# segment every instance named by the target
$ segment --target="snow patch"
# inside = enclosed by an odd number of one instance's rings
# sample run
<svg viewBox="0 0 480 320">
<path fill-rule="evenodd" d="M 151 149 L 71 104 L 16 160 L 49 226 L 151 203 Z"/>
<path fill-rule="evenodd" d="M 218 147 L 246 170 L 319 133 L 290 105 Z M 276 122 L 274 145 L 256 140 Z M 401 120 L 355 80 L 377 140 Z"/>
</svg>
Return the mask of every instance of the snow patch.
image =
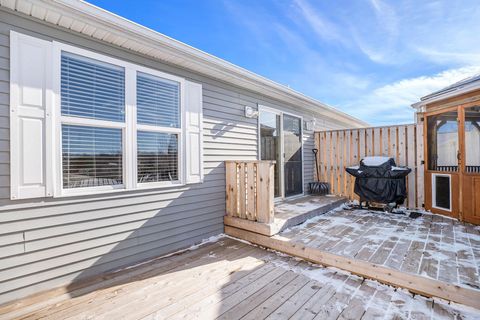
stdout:
<svg viewBox="0 0 480 320">
<path fill-rule="evenodd" d="M 367 166 L 379 166 L 389 161 L 390 157 L 380 156 L 372 156 L 370 157 L 366 157 L 362 159 L 363 164 Z"/>
<path fill-rule="evenodd" d="M 329 267 L 325 267 L 307 262 L 294 266 L 287 261 L 276 259 L 268 261 L 278 267 L 300 274 L 318 282 L 321 285 L 332 287 L 335 292 L 344 293 L 352 296 L 352 298 L 360 300 L 364 305 L 364 309 L 374 308 L 380 311 L 384 311 L 385 319 L 400 318 L 415 318 L 415 314 L 432 315 L 433 312 L 432 305 L 435 304 L 441 305 L 441 309 L 445 310 L 448 314 L 435 314 L 435 319 L 452 319 L 452 315 L 456 318 L 470 320 L 479 319 L 480 311 L 470 307 L 453 303 L 449 303 L 441 299 L 433 298 L 428 298 L 421 296 L 412 294 L 407 290 L 382 284 L 375 280 L 365 279 L 363 283 L 373 288 L 378 292 L 382 292 L 392 298 L 386 311 L 385 301 L 375 295 L 373 297 L 364 293 L 358 286 L 350 286 L 348 280 L 363 279 L 344 271 Z M 344 279 L 333 277 L 334 273 L 342 274 L 348 277 Z M 341 311 L 345 306 L 342 304 L 337 306 Z"/>
<path fill-rule="evenodd" d="M 393 166 L 392 165 L 391 170 L 396 171 L 402 171 L 409 170 L 408 168 L 404 167 Z"/>
</svg>

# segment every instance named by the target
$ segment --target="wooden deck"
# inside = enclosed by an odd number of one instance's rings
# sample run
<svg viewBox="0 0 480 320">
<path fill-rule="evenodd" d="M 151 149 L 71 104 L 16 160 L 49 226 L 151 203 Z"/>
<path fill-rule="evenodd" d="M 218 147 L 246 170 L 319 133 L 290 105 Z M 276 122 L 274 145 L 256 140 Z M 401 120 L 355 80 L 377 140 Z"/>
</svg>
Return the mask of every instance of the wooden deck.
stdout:
<svg viewBox="0 0 480 320">
<path fill-rule="evenodd" d="M 232 236 L 325 266 L 336 267 L 351 273 L 426 296 L 445 299 L 480 309 L 479 267 L 480 263 L 480 235 L 478 227 L 440 216 L 426 213 L 418 219 L 412 219 L 405 216 L 361 210 L 350 211 L 338 208 L 326 214 L 310 220 L 299 226 L 270 237 L 239 229 L 226 226 L 225 232 Z"/>
<path fill-rule="evenodd" d="M 205 245 L 197 249 L 169 257 L 159 259 L 109 275 L 63 295 L 54 295 L 47 293 L 6 306 L 0 307 L 0 318 L 41 319 L 282 319 L 472 319 L 480 317 L 480 311 L 422 297 L 336 270 L 321 267 L 263 250 L 225 237 L 216 243 Z"/>
<path fill-rule="evenodd" d="M 471 289 L 480 289 L 480 228 L 438 215 L 426 214 L 416 219 L 411 219 L 403 215 L 394 215 L 381 212 L 351 211 L 334 211 L 319 217 L 307 225 L 284 232 L 279 235 L 295 242 L 300 242 L 310 247 L 348 257 L 370 262 L 404 272 L 419 275 L 431 279 L 439 280 Z"/>
</svg>

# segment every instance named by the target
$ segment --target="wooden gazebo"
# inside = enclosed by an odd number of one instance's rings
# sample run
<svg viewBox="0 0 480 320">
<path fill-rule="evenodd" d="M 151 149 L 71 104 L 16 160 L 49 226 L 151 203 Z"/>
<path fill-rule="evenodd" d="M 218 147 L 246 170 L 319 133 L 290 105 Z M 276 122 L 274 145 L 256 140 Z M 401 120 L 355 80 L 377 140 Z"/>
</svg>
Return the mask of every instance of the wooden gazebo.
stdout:
<svg viewBox="0 0 480 320">
<path fill-rule="evenodd" d="M 417 103 L 413 105 L 417 110 L 417 119 L 423 124 L 425 161 L 424 172 L 425 206 L 427 210 L 476 224 L 480 224 L 480 75 L 461 81 L 441 90 L 424 97 Z"/>
</svg>

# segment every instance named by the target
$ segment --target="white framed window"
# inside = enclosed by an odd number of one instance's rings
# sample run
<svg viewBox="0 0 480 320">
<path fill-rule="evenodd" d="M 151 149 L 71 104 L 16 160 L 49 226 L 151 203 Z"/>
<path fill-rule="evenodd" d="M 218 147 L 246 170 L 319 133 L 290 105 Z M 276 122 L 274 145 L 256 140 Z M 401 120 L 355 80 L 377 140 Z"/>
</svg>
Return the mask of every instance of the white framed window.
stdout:
<svg viewBox="0 0 480 320">
<path fill-rule="evenodd" d="M 182 163 L 183 153 L 178 151 L 183 150 L 182 146 L 183 136 L 182 131 L 183 105 L 182 101 L 183 81 L 165 77 L 160 73 L 139 69 L 136 74 L 136 162 L 136 182 L 139 187 L 149 187 L 155 185 L 168 185 L 181 183 L 183 176 Z"/>
<path fill-rule="evenodd" d="M 66 51 L 61 49 L 60 56 L 60 77 L 59 81 L 60 91 L 59 126 L 58 130 L 61 153 L 59 163 L 61 167 L 58 185 L 63 194 L 71 192 L 84 192 L 90 190 L 107 190 L 125 188 L 124 145 L 126 123 L 125 110 L 125 68 L 123 67 L 93 59 Z"/>
<path fill-rule="evenodd" d="M 11 31 L 10 44 L 11 55 L 10 68 L 10 99 L 11 199 L 95 194 L 99 193 L 171 186 L 203 182 L 202 85 L 180 77 L 80 48 L 58 42 L 39 39 Z"/>
<path fill-rule="evenodd" d="M 55 118 L 55 136 L 59 146 L 56 156 L 57 174 L 55 196 L 98 193 L 132 189 L 149 188 L 185 184 L 183 159 L 184 155 L 183 141 L 184 137 L 184 79 L 175 76 L 89 51 L 60 43 L 54 42 L 53 64 L 57 69 L 53 81 L 57 99 Z"/>
</svg>

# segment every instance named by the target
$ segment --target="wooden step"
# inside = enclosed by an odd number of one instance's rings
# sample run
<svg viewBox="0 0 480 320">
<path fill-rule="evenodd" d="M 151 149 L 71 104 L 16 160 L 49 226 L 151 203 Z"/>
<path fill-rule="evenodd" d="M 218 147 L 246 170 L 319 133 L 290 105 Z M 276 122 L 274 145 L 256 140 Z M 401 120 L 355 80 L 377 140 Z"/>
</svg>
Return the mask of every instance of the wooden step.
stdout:
<svg viewBox="0 0 480 320">
<path fill-rule="evenodd" d="M 263 223 L 235 217 L 225 216 L 224 221 L 225 225 L 257 233 L 268 236 L 274 235 L 288 228 L 301 224 L 307 220 L 330 211 L 346 202 L 346 199 L 342 197 L 332 196 L 304 196 L 306 197 L 295 198 L 295 199 L 283 201 L 275 204 L 275 211 L 274 222 L 270 224 Z"/>
</svg>

